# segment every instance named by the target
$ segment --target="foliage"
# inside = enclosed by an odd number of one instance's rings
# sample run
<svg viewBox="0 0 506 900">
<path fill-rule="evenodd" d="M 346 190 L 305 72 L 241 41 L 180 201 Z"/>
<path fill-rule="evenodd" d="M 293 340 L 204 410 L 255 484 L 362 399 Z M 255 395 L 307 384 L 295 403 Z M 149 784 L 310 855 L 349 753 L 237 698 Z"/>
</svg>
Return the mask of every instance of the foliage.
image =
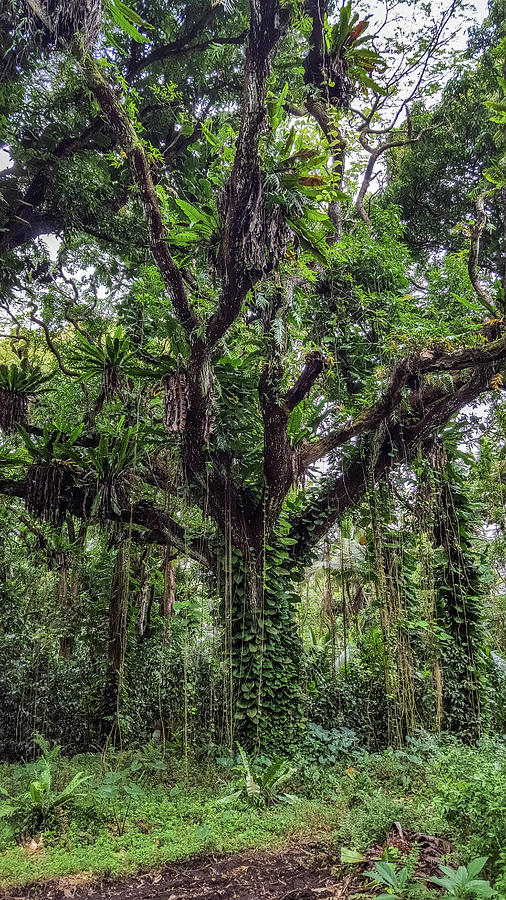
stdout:
<svg viewBox="0 0 506 900">
<path fill-rule="evenodd" d="M 101 390 L 98 402 L 99 407 L 122 393 L 123 379 L 133 355 L 130 346 L 130 340 L 123 332 L 121 328 L 117 328 L 113 335 L 106 334 L 102 343 L 98 345 L 92 344 L 81 332 L 76 332 L 76 337 L 79 343 L 79 354 L 76 359 L 86 381 L 98 375 L 102 378 Z"/>
<path fill-rule="evenodd" d="M 321 765 L 333 765 L 343 758 L 349 758 L 353 756 L 353 751 L 357 745 L 357 736 L 351 729 L 344 727 L 340 729 L 334 728 L 328 730 L 317 724 L 309 722 L 303 746 L 303 751 L 304 758 Z"/>
<path fill-rule="evenodd" d="M 242 746 L 237 744 L 244 781 L 243 786 L 225 797 L 222 802 L 228 803 L 242 798 L 251 806 L 268 806 L 272 804 L 281 802 L 290 804 L 296 801 L 295 796 L 282 790 L 287 783 L 292 779 L 297 770 L 285 757 L 280 756 L 272 762 L 266 760 L 263 764 L 257 761 L 250 761 Z"/>
<path fill-rule="evenodd" d="M 209 756 L 189 757 L 186 763 L 179 750 L 163 753 L 162 745 L 151 742 L 135 751 L 109 751 L 105 757 L 89 754 L 66 760 L 53 751 L 52 780 L 55 790 L 62 791 L 79 771 L 89 777 L 65 808 L 65 814 L 49 821 L 44 830 L 44 854 L 27 853 L 0 824 L 0 837 L 4 849 L 0 862 L 0 875 L 13 885 L 83 870 L 112 875 L 154 867 L 205 848 L 223 852 L 255 847 L 276 848 L 289 836 L 306 835 L 314 828 L 333 828 L 338 848 L 344 844 L 343 863 L 359 862 L 349 848 L 365 849 L 383 843 L 394 822 L 400 822 L 406 832 L 446 835 L 457 844 L 462 865 L 474 859 L 480 850 L 463 818 L 434 816 L 434 810 L 446 788 L 446 771 L 456 782 L 460 767 L 475 769 L 481 764 L 490 783 L 495 781 L 497 799 L 503 786 L 494 765 L 501 745 L 484 744 L 477 749 L 453 742 L 450 747 L 425 741 L 417 745 L 422 764 L 411 761 L 415 753 L 357 755 L 352 765 L 319 766 L 320 779 L 311 781 L 305 769 L 291 776 L 300 799 L 296 804 L 223 802 L 224 793 L 239 790 L 233 769 L 216 768 Z M 37 780 L 41 762 L 0 766 L 0 783 L 10 796 L 19 795 L 27 781 Z M 501 834 L 492 842 L 487 874 L 501 871 Z M 399 860 L 388 847 L 381 856 L 384 862 L 413 871 L 414 858 Z M 409 897 L 427 896 L 427 889 L 414 878 L 408 884 Z M 248 760 L 249 770 L 257 782 L 269 764 Z M 486 841 L 485 800 L 477 833 Z M 491 801 L 488 820 L 495 823 L 501 818 Z M 241 768 L 241 790 L 246 798 L 245 768 Z M 120 835 L 116 815 L 124 822 L 124 833 Z M 123 789 L 131 784 L 137 785 L 130 794 Z"/>
<path fill-rule="evenodd" d="M 128 486 L 128 476 L 133 473 L 144 452 L 143 433 L 138 427 L 125 425 L 123 416 L 112 433 L 102 433 L 96 447 L 87 449 L 83 455 L 89 471 L 89 479 L 94 481 L 95 494 L 90 514 L 106 520 L 113 515 L 121 516 L 121 510 L 127 506 Z"/>
<path fill-rule="evenodd" d="M 92 777 L 81 772 L 77 772 L 62 790 L 56 791 L 53 786 L 55 764 L 61 748 L 56 745 L 52 750 L 41 735 L 36 735 L 36 742 L 42 751 L 37 778 L 30 781 L 28 790 L 12 798 L 4 788 L 1 792 L 4 798 L 0 806 L 0 817 L 12 821 L 12 833 L 16 836 L 31 835 L 51 824 L 57 811 L 73 802 L 79 796 L 83 786 Z"/>
<path fill-rule="evenodd" d="M 407 866 L 398 870 L 394 864 L 384 861 L 379 861 L 375 863 L 373 871 L 366 872 L 365 875 L 370 877 L 375 883 L 388 889 L 386 893 L 382 893 L 378 895 L 378 900 L 387 900 L 390 896 L 397 900 L 401 900 L 411 895 L 408 893 L 409 887 L 410 875 Z"/>
<path fill-rule="evenodd" d="M 490 897 L 494 895 L 494 891 L 487 880 L 477 878 L 487 862 L 487 857 L 473 859 L 467 866 L 459 866 L 457 870 L 447 866 L 440 866 L 440 870 L 444 873 L 444 877 L 435 877 L 431 878 L 432 883 L 436 884 L 446 889 L 447 896 L 457 898 L 461 900 L 471 900 L 471 898 Z"/>
<path fill-rule="evenodd" d="M 44 385 L 53 377 L 54 373 L 44 374 L 40 367 L 30 367 L 26 358 L 22 358 L 20 364 L 13 363 L 9 366 L 4 363 L 0 364 L 0 427 L 7 433 L 13 431 L 17 425 L 25 426 L 27 422 L 28 401 L 48 390 Z"/>
<path fill-rule="evenodd" d="M 477 748 L 454 745 L 442 750 L 440 757 L 440 771 L 437 776 L 437 794 L 436 805 L 450 826 L 468 848 L 470 854 L 487 856 L 492 866 L 497 849 L 506 839 L 503 810 L 506 781 L 506 760 L 503 745 L 484 740 Z"/>
<path fill-rule="evenodd" d="M 128 768 L 107 768 L 103 778 L 98 785 L 96 793 L 99 800 L 104 801 L 110 807 L 113 820 L 119 836 L 124 835 L 131 807 L 133 802 L 144 796 L 143 786 L 151 777 L 159 775 L 167 769 L 159 747 L 149 743 L 144 750 L 134 753 Z M 174 786 L 169 796 L 176 796 L 180 789 Z"/>
<path fill-rule="evenodd" d="M 0 301 L 4 335 L 0 344 L 0 493 L 0 700 L 5 711 L 0 750 L 9 759 L 32 758 L 34 729 L 42 729 L 71 753 L 107 746 L 105 775 L 97 759 L 86 761 L 94 775 L 81 798 L 79 762 L 29 774 L 31 804 L 50 804 L 56 842 L 51 864 L 75 868 L 79 830 L 83 829 L 95 868 L 101 840 L 112 871 L 209 846 L 234 846 L 236 823 L 247 822 L 245 842 L 257 844 L 262 827 L 285 833 L 280 806 L 289 780 L 310 805 L 319 790 L 338 809 L 334 838 L 363 849 L 386 838 L 394 822 L 450 835 L 464 861 L 486 853 L 491 877 L 501 876 L 503 763 L 487 754 L 481 777 L 474 749 L 445 743 L 448 731 L 471 742 L 505 722 L 499 669 L 506 647 L 504 589 L 505 359 L 504 186 L 496 171 L 503 149 L 503 16 L 495 1 L 485 22 L 470 32 L 468 51 L 453 55 L 451 38 L 466 4 L 385 4 L 385 22 L 348 1 L 211 2 L 150 0 L 136 11 L 119 0 L 52 2 L 50 18 L 22 0 L 10 0 L 0 14 L 0 141 L 10 163 L 0 174 Z M 212 762 L 218 748 L 230 752 L 238 738 L 241 779 L 230 785 Z M 216 784 L 201 786 L 205 800 L 182 796 L 207 768 Z M 382 867 L 390 890 L 407 893 L 403 875 Z M 144 812 L 154 841 L 141 837 Z M 288 809 L 286 822 L 297 825 L 299 812 Z M 479 456 L 462 448 L 481 441 Z"/>
</svg>

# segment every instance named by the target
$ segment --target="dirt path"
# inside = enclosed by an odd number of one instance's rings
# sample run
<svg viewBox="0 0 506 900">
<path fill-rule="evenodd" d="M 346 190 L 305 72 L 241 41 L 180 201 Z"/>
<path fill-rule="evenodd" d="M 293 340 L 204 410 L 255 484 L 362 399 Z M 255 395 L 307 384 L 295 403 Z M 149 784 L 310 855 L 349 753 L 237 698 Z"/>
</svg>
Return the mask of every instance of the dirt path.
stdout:
<svg viewBox="0 0 506 900">
<path fill-rule="evenodd" d="M 38 900 L 64 900 L 68 898 L 96 900 L 110 898 L 116 900 L 206 900 L 292 900 L 324 900 L 347 897 L 346 883 L 331 875 L 331 866 L 316 847 L 282 851 L 277 854 L 256 851 L 219 857 L 210 856 L 168 866 L 162 872 L 140 875 L 136 877 L 97 884 L 76 884 L 70 877 L 58 884 L 35 886 L 27 891 L 13 890 L 9 896 L 10 900 L 32 898 Z"/>
<path fill-rule="evenodd" d="M 211 854 L 166 866 L 162 872 L 141 874 L 137 876 L 98 883 L 83 881 L 83 877 L 68 877 L 57 883 L 37 885 L 24 889 L 14 889 L 6 895 L 6 900 L 114 900 L 218 900 L 331 900 L 348 900 L 353 894 L 364 890 L 366 884 L 360 874 L 371 868 L 375 860 L 380 859 L 385 847 L 395 848 L 404 854 L 415 848 L 418 856 L 415 877 L 426 883 L 431 875 L 438 874 L 439 862 L 451 851 L 451 845 L 442 839 L 417 833 L 404 834 L 397 822 L 384 845 L 371 847 L 364 856 L 363 862 L 352 867 L 352 871 L 339 865 L 336 847 L 332 852 L 321 844 L 311 843 L 273 853 L 258 851 L 219 856 Z"/>
</svg>

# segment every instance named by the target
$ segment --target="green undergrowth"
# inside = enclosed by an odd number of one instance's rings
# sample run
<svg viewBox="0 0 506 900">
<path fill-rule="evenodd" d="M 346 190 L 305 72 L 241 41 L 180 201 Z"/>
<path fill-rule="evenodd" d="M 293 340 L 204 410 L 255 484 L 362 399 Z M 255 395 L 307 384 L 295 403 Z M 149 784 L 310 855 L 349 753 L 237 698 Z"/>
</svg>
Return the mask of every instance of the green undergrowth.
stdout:
<svg viewBox="0 0 506 900">
<path fill-rule="evenodd" d="M 29 846 L 10 847 L 0 858 L 0 874 L 5 883 L 19 885 L 81 872 L 110 876 L 133 873 L 139 870 L 157 868 L 166 863 L 208 851 L 231 852 L 254 848 L 278 848 L 290 837 L 307 830 L 314 831 L 335 824 L 335 815 L 322 803 L 306 801 L 296 808 L 276 808 L 266 811 L 217 808 L 214 799 L 189 792 L 175 802 L 168 801 L 160 792 L 155 792 L 134 807 L 125 834 L 119 835 L 106 826 L 93 831 L 73 822 L 57 839 L 47 834 L 42 849 L 33 851 Z"/>
<path fill-rule="evenodd" d="M 183 762 L 150 746 L 136 752 L 62 758 L 46 747 L 46 756 L 25 765 L 1 764 L 0 774 L 0 878 L 3 886 L 16 886 L 84 872 L 92 876 L 115 876 L 159 867 L 168 862 L 211 851 L 230 852 L 256 848 L 275 849 L 297 840 L 319 839 L 337 859 L 342 846 L 357 851 L 382 843 L 396 821 L 405 829 L 449 838 L 456 850 L 451 862 L 466 862 L 478 856 L 487 856 L 485 873 L 495 884 L 498 898 L 506 895 L 506 747 L 498 741 L 483 741 L 475 748 L 453 742 L 411 741 L 406 749 L 369 754 L 352 745 L 328 759 L 320 746 L 325 734 L 291 761 L 296 770 L 285 788 L 262 804 L 257 792 L 249 796 L 241 756 Z M 75 794 L 60 805 L 52 801 L 82 772 Z M 253 765 L 253 789 L 269 762 L 260 760 Z M 40 788 L 40 780 L 49 765 L 51 772 L 49 793 Z M 29 796 L 31 784 L 36 783 L 46 799 L 42 810 L 37 794 Z M 283 802 L 283 790 L 289 792 L 291 803 Z"/>
</svg>

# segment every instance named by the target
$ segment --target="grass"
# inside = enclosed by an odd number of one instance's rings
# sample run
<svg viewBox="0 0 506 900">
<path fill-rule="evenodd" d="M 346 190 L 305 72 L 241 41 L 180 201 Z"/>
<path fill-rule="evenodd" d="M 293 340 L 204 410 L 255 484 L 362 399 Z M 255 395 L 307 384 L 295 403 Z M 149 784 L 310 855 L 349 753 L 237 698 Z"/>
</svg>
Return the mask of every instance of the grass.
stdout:
<svg viewBox="0 0 506 900">
<path fill-rule="evenodd" d="M 92 876 L 130 874 L 140 870 L 158 868 L 166 863 L 208 851 L 233 852 L 249 849 L 278 848 L 301 833 L 325 833 L 329 839 L 340 815 L 339 806 L 330 807 L 327 801 L 303 798 L 293 806 L 281 804 L 268 808 L 252 808 L 244 804 L 230 805 L 220 802 L 229 778 L 218 771 L 197 770 L 189 780 L 173 772 L 178 767 L 170 760 L 168 770 L 162 773 L 162 783 L 147 784 L 129 805 L 123 834 L 119 833 L 112 804 L 98 797 L 93 783 L 68 809 L 60 810 L 51 827 L 34 836 L 35 847 L 28 834 L 19 844 L 5 831 L 0 862 L 0 884 L 11 887 L 85 872 Z M 0 766 L 0 785 L 12 795 L 20 791 L 37 772 L 37 766 Z M 98 779 L 100 760 L 99 756 L 58 761 L 56 784 L 66 784 L 76 771 L 84 768 Z M 115 805 L 122 819 L 129 798 L 123 797 Z"/>
<path fill-rule="evenodd" d="M 72 822 L 61 836 L 46 835 L 40 848 L 35 850 L 23 845 L 10 846 L 0 857 L 0 877 L 5 885 L 18 885 L 83 872 L 95 875 L 112 875 L 129 874 L 143 869 L 158 868 L 164 864 L 209 850 L 232 852 L 248 849 L 278 848 L 291 838 L 304 831 L 326 830 L 328 835 L 336 822 L 337 810 L 331 811 L 326 804 L 305 800 L 293 807 L 278 806 L 268 810 L 219 808 L 212 798 L 194 797 L 189 791 L 183 798 L 171 802 L 166 798 L 152 796 L 132 809 L 125 833 L 121 836 L 106 826 L 93 835 Z"/>
<path fill-rule="evenodd" d="M 259 809 L 243 803 L 223 803 L 223 796 L 230 792 L 231 773 L 214 765 L 193 763 L 187 778 L 177 760 L 170 759 L 149 772 L 132 797 L 121 791 L 113 801 L 100 795 L 100 785 L 104 778 L 103 761 L 99 755 L 54 761 L 54 787 L 60 791 L 80 769 L 93 776 L 69 807 L 54 814 L 42 833 L 12 836 L 4 819 L 0 820 L 0 883 L 4 888 L 84 873 L 90 877 L 123 875 L 160 867 L 164 864 L 208 851 L 231 852 L 253 849 L 276 849 L 306 837 L 361 850 L 384 839 L 395 820 L 408 829 L 445 836 L 454 841 L 464 862 L 474 855 L 489 855 L 489 873 L 504 880 L 504 869 L 501 854 L 506 843 L 506 750 L 495 742 L 476 749 L 453 744 L 443 747 L 369 755 L 359 754 L 331 766 L 316 765 L 307 759 L 300 761 L 299 770 L 289 788 L 300 798 L 294 805 L 279 804 Z M 25 765 L 0 765 L 0 787 L 16 797 L 39 772 L 40 763 Z M 130 779 L 133 755 L 119 754 L 109 761 L 109 767 Z M 116 822 L 125 818 L 124 834 Z"/>
</svg>

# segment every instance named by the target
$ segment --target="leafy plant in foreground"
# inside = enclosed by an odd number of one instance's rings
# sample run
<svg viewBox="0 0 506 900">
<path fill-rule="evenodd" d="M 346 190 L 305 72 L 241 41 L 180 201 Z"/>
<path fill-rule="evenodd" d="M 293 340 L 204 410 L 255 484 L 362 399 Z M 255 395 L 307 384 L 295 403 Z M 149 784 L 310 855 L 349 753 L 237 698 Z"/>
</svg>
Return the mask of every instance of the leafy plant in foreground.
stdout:
<svg viewBox="0 0 506 900">
<path fill-rule="evenodd" d="M 407 891 L 410 885 L 410 876 L 408 868 L 404 867 L 397 872 L 395 865 L 385 861 L 379 861 L 375 863 L 374 870 L 366 872 L 365 875 L 369 877 L 378 884 L 386 887 L 388 892 L 378 895 L 377 900 L 390 900 L 390 898 L 397 898 L 397 900 L 401 900 L 407 896 Z"/>
<path fill-rule="evenodd" d="M 53 784 L 54 766 L 61 747 L 57 746 L 51 750 L 48 744 L 40 735 L 36 735 L 35 740 L 42 752 L 40 773 L 37 778 L 30 782 L 28 790 L 15 797 L 11 797 L 5 790 L 0 788 L 0 794 L 4 799 L 0 801 L 0 818 L 12 820 L 13 835 L 20 835 L 26 833 L 32 833 L 50 823 L 53 815 L 57 809 L 67 806 L 71 801 L 75 799 L 79 790 L 92 776 L 77 772 L 66 786 L 60 791 L 54 791 Z"/>
<path fill-rule="evenodd" d="M 480 857 L 473 860 L 467 866 L 459 866 L 456 870 L 447 866 L 440 865 L 440 869 L 444 873 L 444 877 L 432 877 L 430 881 L 446 890 L 447 896 L 452 897 L 456 900 L 474 900 L 474 898 L 490 897 L 494 895 L 494 891 L 488 880 L 480 879 L 476 877 L 481 872 L 487 861 L 487 857 Z"/>
</svg>

